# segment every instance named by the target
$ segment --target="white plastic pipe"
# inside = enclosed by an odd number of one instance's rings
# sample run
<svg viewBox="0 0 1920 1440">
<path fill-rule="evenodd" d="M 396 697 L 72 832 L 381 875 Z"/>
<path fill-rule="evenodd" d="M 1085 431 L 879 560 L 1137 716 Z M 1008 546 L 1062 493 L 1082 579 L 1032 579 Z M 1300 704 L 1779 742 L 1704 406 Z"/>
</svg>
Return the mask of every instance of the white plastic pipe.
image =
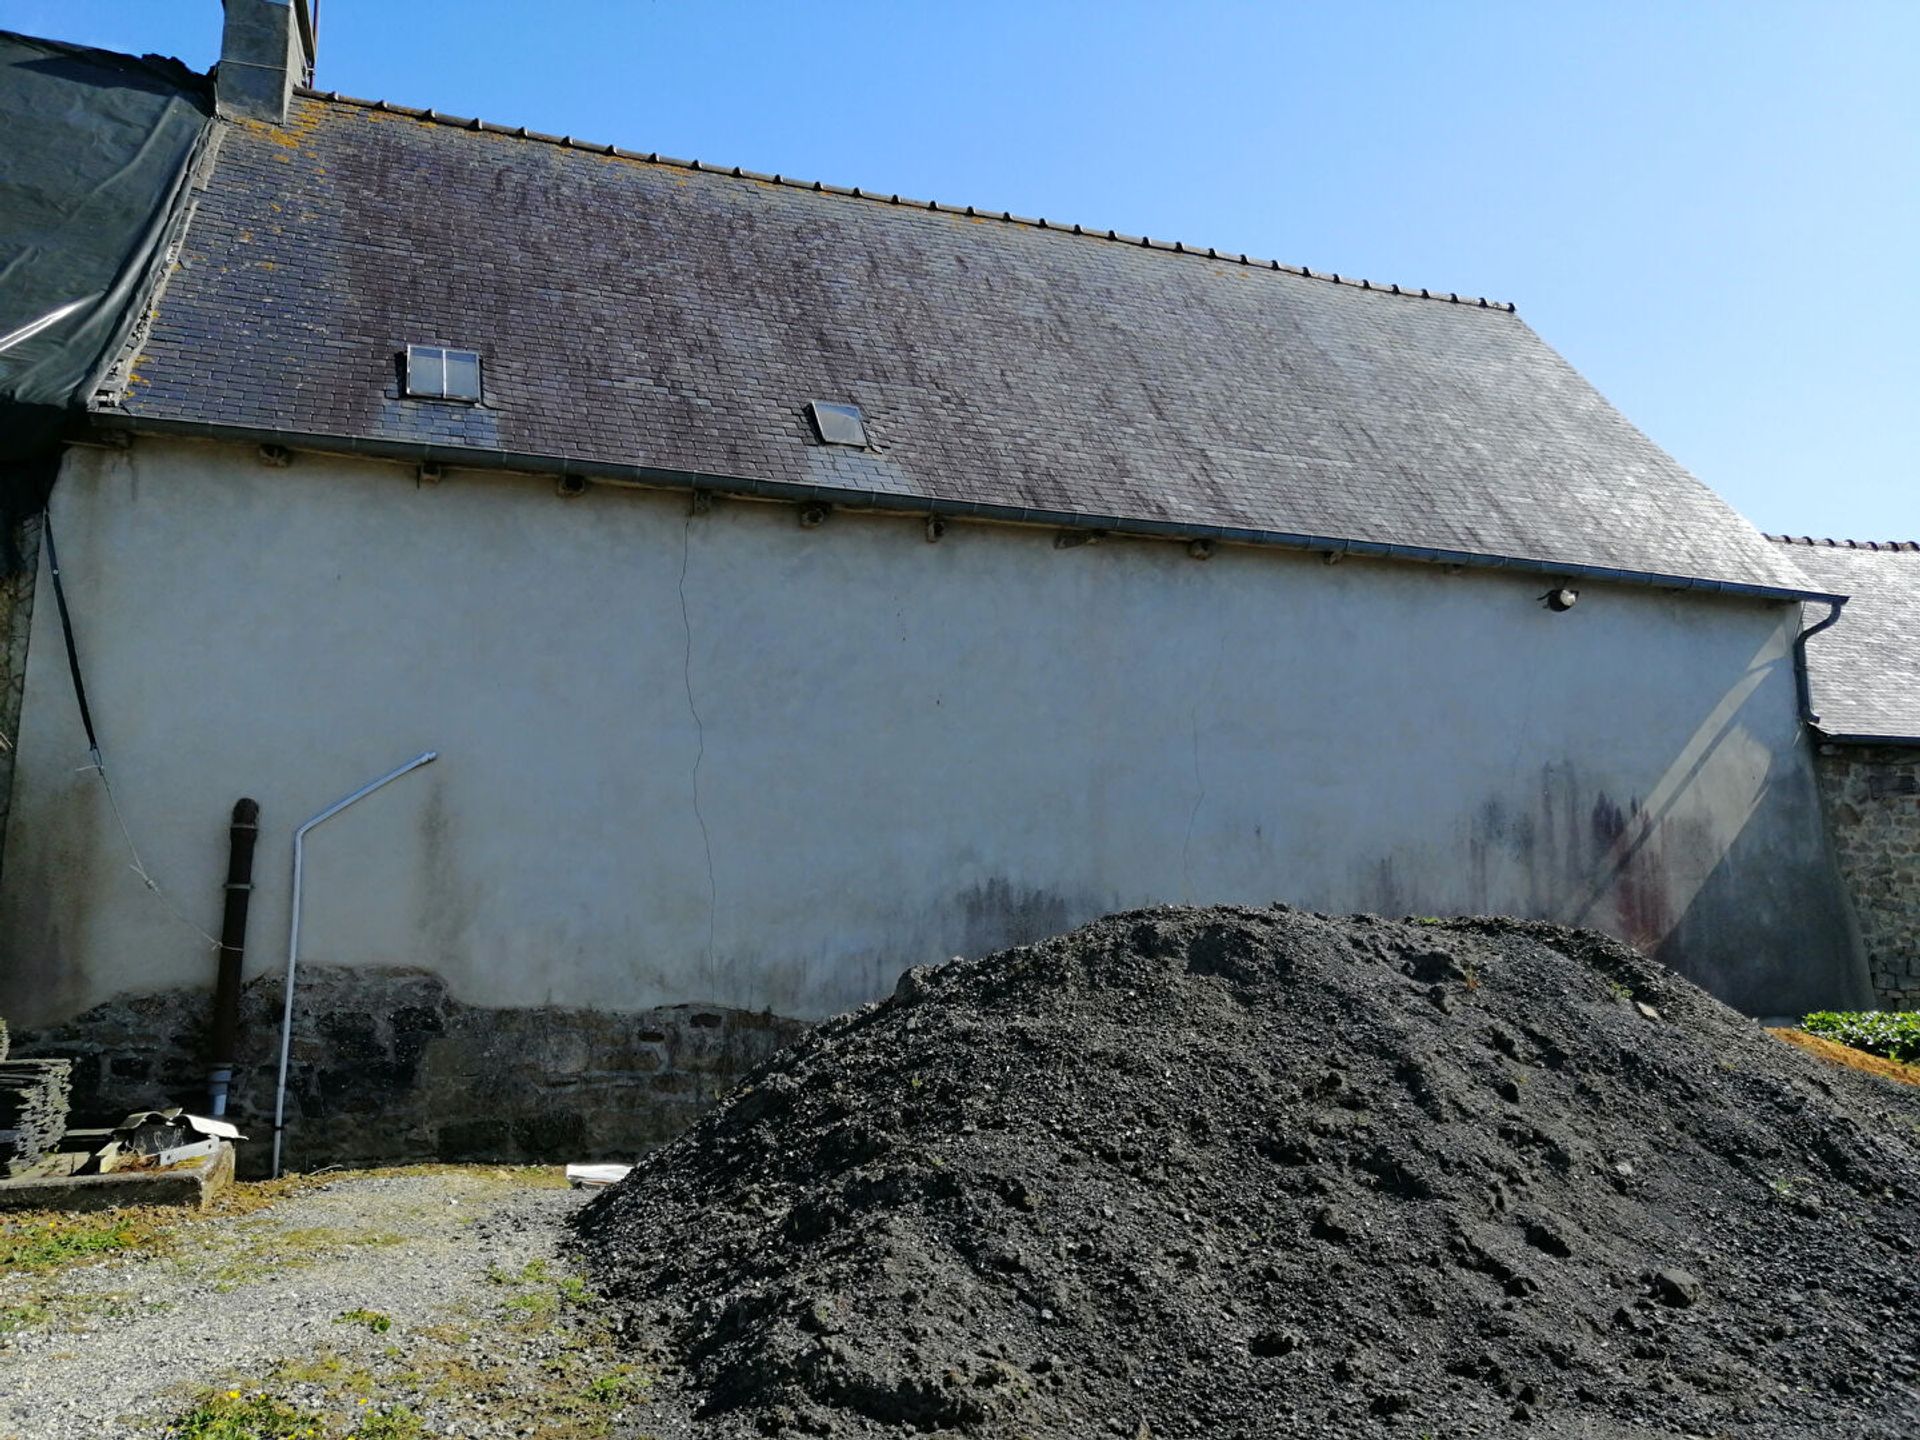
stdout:
<svg viewBox="0 0 1920 1440">
<path fill-rule="evenodd" d="M 291 1036 L 301 917 L 304 841 L 307 833 L 360 800 L 411 771 L 435 760 L 438 752 L 429 750 L 355 791 L 312 817 L 296 830 L 293 847 L 291 911 L 273 1131 L 272 1175 L 276 1178 L 281 1174 L 282 1135 L 284 1128 L 284 1106 L 289 1068 Z"/>
</svg>

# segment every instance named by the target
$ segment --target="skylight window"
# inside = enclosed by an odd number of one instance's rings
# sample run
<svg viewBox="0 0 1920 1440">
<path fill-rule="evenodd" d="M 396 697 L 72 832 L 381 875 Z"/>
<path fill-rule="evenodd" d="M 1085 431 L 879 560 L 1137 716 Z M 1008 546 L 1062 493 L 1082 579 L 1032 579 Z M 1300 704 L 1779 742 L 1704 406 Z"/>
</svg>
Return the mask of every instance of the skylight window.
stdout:
<svg viewBox="0 0 1920 1440">
<path fill-rule="evenodd" d="M 481 362 L 477 352 L 436 346 L 408 345 L 406 356 L 406 394 L 411 397 L 477 402 L 481 399 Z"/>
<path fill-rule="evenodd" d="M 861 410 L 856 406 L 813 401 L 807 407 L 819 439 L 825 444 L 865 448 L 868 443 Z"/>
</svg>

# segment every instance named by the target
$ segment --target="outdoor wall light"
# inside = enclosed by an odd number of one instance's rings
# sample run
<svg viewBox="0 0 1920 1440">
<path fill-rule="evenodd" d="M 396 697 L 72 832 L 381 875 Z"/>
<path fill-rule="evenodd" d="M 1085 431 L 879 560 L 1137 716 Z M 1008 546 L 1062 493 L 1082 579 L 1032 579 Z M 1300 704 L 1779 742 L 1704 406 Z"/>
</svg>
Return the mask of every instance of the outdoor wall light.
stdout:
<svg viewBox="0 0 1920 1440">
<path fill-rule="evenodd" d="M 1547 608 L 1556 613 L 1562 613 L 1571 610 L 1577 602 L 1580 593 L 1575 589 L 1570 587 L 1560 587 L 1547 591 L 1540 599 Z"/>
</svg>

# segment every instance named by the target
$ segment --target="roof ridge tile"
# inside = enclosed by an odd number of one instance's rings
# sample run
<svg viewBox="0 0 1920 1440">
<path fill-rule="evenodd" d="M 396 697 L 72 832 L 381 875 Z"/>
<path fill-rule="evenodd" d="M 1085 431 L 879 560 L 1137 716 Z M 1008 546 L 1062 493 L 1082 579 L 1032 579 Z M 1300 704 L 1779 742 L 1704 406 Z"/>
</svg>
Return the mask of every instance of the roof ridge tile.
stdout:
<svg viewBox="0 0 1920 1440">
<path fill-rule="evenodd" d="M 460 130 L 489 132 L 570 149 L 580 149 L 696 172 L 749 179 L 785 187 L 865 200 L 872 203 L 923 205 L 929 211 L 960 214 L 1016 226 L 1101 239 L 1164 252 L 1233 263 L 1235 252 L 1219 253 L 1216 247 L 1202 247 L 1068 224 L 1012 215 L 1010 211 L 978 210 L 972 206 L 901 200 L 899 195 L 748 171 L 739 166 L 725 167 L 648 152 L 628 151 L 612 145 L 486 122 L 478 117 L 457 117 L 380 100 L 370 100 L 302 86 L 295 91 L 302 98 L 395 114 Z M 1367 280 L 1238 254 L 1238 263 L 1368 291 L 1516 314 L 1515 303 Z"/>
<path fill-rule="evenodd" d="M 1775 534 L 1763 532 L 1765 539 L 1778 544 L 1884 553 L 1920 553 L 1920 541 L 1908 540 L 1892 540 L 1882 541 Z"/>
</svg>

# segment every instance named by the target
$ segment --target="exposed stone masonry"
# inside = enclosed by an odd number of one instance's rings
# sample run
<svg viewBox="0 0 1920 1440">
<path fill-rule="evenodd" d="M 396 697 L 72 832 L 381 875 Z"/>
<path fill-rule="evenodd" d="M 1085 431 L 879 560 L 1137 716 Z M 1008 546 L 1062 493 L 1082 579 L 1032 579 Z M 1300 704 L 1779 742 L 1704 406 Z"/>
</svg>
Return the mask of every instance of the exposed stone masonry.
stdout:
<svg viewBox="0 0 1920 1440">
<path fill-rule="evenodd" d="M 1882 1009 L 1920 1009 L 1920 748 L 1823 746 L 1815 761 L 1833 850 L 1857 912 L 1873 984 Z"/>
<path fill-rule="evenodd" d="M 526 1162 L 628 1159 L 679 1132 L 746 1071 L 803 1031 L 804 1024 L 773 1015 L 691 1004 L 624 1013 L 562 1008 L 492 1009 L 467 1005 L 450 996 L 439 978 L 423 971 L 312 966 L 301 971 L 291 1054 L 285 1150 L 287 1168 L 432 1160 Z M 205 1043 L 211 1000 L 207 991 L 176 990 L 107 1002 L 59 1026 L 16 1035 L 17 1052 L 72 1057 L 75 1124 L 114 1122 L 135 1108 L 179 1104 L 204 1111 L 207 1098 Z M 243 989 L 240 1048 L 229 1115 L 253 1141 L 241 1148 L 241 1173 L 262 1173 L 270 1157 L 281 996 L 279 977 L 261 977 Z"/>
</svg>

